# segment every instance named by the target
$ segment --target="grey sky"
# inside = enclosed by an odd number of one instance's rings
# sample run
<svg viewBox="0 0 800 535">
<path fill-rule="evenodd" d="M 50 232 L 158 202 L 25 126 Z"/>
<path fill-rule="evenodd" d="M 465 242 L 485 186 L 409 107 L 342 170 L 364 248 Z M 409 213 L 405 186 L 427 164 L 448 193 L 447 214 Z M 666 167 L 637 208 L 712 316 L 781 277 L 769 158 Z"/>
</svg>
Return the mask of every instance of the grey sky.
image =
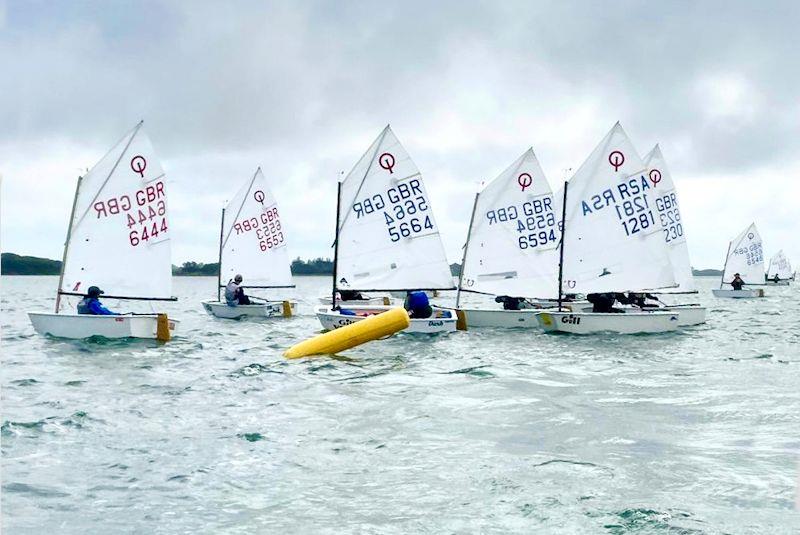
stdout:
<svg viewBox="0 0 800 535">
<path fill-rule="evenodd" d="M 800 264 L 800 240 L 796 237 L 800 163 L 800 60 L 797 56 L 800 3 L 794 2 L 315 2 L 63 2 L 10 1 L 0 11 L 0 171 L 3 175 L 3 250 L 59 258 L 77 173 L 96 162 L 121 135 L 142 119 L 168 174 L 175 260 L 215 260 L 219 208 L 259 164 L 272 180 L 288 227 L 292 254 L 305 257 L 330 256 L 336 176 L 352 166 L 385 124 L 390 123 L 424 175 L 451 262 L 459 260 L 476 183 L 493 177 L 532 145 L 555 190 L 566 169 L 578 166 L 615 121 L 620 120 L 643 156 L 659 141 L 678 185 L 694 265 L 720 266 L 729 240 L 753 220 L 759 225 L 768 255 L 781 247 Z"/>
</svg>

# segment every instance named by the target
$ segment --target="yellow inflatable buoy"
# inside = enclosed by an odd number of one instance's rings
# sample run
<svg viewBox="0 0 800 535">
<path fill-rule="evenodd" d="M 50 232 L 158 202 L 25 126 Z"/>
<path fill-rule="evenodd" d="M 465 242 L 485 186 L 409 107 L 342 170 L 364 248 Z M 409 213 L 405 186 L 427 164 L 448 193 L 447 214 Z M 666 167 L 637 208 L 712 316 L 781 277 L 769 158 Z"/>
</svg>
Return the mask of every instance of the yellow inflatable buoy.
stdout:
<svg viewBox="0 0 800 535">
<path fill-rule="evenodd" d="M 408 327 L 410 322 L 407 311 L 401 306 L 322 334 L 297 344 L 285 351 L 284 356 L 289 359 L 324 354 L 333 354 L 362 344 L 380 338 L 393 334 Z"/>
</svg>

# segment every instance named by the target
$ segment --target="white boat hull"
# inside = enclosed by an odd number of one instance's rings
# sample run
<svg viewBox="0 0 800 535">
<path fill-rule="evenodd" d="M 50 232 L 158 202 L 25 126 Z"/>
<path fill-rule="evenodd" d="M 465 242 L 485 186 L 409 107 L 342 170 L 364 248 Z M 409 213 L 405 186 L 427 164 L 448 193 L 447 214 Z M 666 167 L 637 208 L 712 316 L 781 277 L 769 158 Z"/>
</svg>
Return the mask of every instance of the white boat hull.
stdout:
<svg viewBox="0 0 800 535">
<path fill-rule="evenodd" d="M 539 311 L 535 309 L 511 310 L 471 309 L 463 309 L 458 309 L 458 314 L 463 316 L 466 329 L 481 328 L 530 328 L 534 329 L 538 328 L 538 321 L 536 317 Z"/>
<path fill-rule="evenodd" d="M 207 313 L 218 318 L 229 319 L 254 318 L 266 318 L 289 317 L 296 315 L 297 301 L 272 301 L 248 305 L 244 305 L 230 306 L 223 302 L 217 301 L 205 301 L 202 304 Z M 288 305 L 289 311 L 285 310 Z"/>
<path fill-rule="evenodd" d="M 781 280 L 777 282 L 768 280 L 764 283 L 767 285 L 772 286 L 789 286 L 791 282 L 787 279 L 785 280 Z"/>
<path fill-rule="evenodd" d="M 745 289 L 741 290 L 725 289 L 712 289 L 713 295 L 718 298 L 725 298 L 744 299 L 759 298 L 765 296 L 763 289 Z"/>
<path fill-rule="evenodd" d="M 35 331 L 39 334 L 71 339 L 83 339 L 93 337 L 102 337 L 111 339 L 130 338 L 157 339 L 157 314 L 109 316 L 29 312 L 28 314 Z M 168 318 L 170 334 L 174 334 L 180 321 Z"/>
<path fill-rule="evenodd" d="M 687 305 L 669 305 L 643 309 L 638 307 L 628 306 L 624 306 L 621 308 L 626 314 L 637 313 L 672 312 L 679 314 L 678 327 L 696 326 L 705 323 L 706 319 L 707 309 L 699 305 L 693 304 Z M 584 307 L 582 311 L 587 313 L 592 312 L 592 306 Z"/>
<path fill-rule="evenodd" d="M 678 327 L 694 326 L 703 324 L 706 322 L 707 308 L 699 305 L 669 305 L 669 306 L 657 308 L 656 311 L 675 312 L 679 314 Z"/>
<path fill-rule="evenodd" d="M 546 332 L 560 332 L 578 334 L 591 334 L 605 332 L 610 332 L 624 334 L 651 333 L 659 333 L 673 331 L 679 327 L 679 314 L 672 312 L 640 312 L 618 313 L 566 312 L 547 311 L 538 313 L 537 317 L 540 327 Z"/>
<path fill-rule="evenodd" d="M 354 307 L 343 307 L 360 315 L 350 315 L 342 314 L 340 310 L 333 310 L 329 307 L 317 307 L 316 313 L 324 329 L 331 330 L 363 320 L 369 315 L 377 314 L 393 308 L 388 306 L 352 306 Z M 411 318 L 409 327 L 400 332 L 408 333 L 439 333 L 456 331 L 457 317 L 455 310 L 433 307 L 434 317 L 422 319 Z"/>
</svg>

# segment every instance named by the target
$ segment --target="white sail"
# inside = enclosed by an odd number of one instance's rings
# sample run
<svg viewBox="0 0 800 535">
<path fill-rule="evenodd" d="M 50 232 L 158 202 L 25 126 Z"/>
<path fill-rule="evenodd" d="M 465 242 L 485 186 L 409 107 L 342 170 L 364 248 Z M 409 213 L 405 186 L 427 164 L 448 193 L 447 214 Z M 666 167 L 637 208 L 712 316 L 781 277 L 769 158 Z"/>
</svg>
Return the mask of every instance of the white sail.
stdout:
<svg viewBox="0 0 800 535">
<path fill-rule="evenodd" d="M 221 235 L 222 239 L 220 269 L 221 281 L 223 285 L 238 274 L 243 276 L 245 287 L 286 287 L 292 285 L 292 281 L 285 229 L 282 225 L 277 203 L 260 168 L 258 168 L 252 178 L 248 179 L 225 208 Z"/>
<path fill-rule="evenodd" d="M 66 252 L 60 291 L 68 293 L 85 293 L 89 286 L 98 286 L 110 296 L 169 299 L 171 295 L 171 255 L 170 230 L 165 175 L 148 138 L 140 123 L 109 151 L 79 182 Z"/>
<path fill-rule="evenodd" d="M 437 226 L 421 174 L 388 125 L 341 183 L 338 241 L 337 276 L 336 287 L 362 290 L 451 289 L 454 285 Z"/>
<path fill-rule="evenodd" d="M 680 291 L 695 291 L 695 288 L 685 231 L 678 198 L 676 188 L 659 146 L 657 144 L 645 158 L 644 162 L 647 168 L 647 175 L 653 187 L 652 191 L 656 210 L 655 214 L 661 226 L 663 239 L 668 251 L 670 262 L 674 271 L 674 277 Z"/>
<path fill-rule="evenodd" d="M 653 184 L 642 161 L 622 127 L 617 123 L 595 149 L 569 182 L 564 239 L 563 292 L 586 293 L 613 291 L 635 291 L 675 286 L 675 280 L 661 233 L 653 192 Z M 560 196 L 555 196 L 558 205 Z"/>
<path fill-rule="evenodd" d="M 769 267 L 767 273 L 768 279 L 774 279 L 776 275 L 782 280 L 787 280 L 791 278 L 793 274 L 790 262 L 781 249 L 770 259 Z"/>
<path fill-rule="evenodd" d="M 533 150 L 529 149 L 477 195 L 464 259 L 461 286 L 462 290 L 521 297 L 551 296 L 557 287 L 559 226 L 561 214 L 554 211 L 553 194 Z"/>
<path fill-rule="evenodd" d="M 733 280 L 735 274 L 739 273 L 746 284 L 762 284 L 764 276 L 764 266 L 762 240 L 754 223 L 752 223 L 730 243 L 729 249 L 722 281 L 721 288 Z"/>
</svg>

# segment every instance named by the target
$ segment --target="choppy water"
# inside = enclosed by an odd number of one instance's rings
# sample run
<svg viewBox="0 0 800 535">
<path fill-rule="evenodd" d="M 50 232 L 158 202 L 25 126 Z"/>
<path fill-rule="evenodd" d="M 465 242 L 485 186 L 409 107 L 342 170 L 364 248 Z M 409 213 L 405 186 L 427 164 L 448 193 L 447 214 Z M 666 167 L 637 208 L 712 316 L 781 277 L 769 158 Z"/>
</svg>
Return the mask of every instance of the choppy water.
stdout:
<svg viewBox="0 0 800 535">
<path fill-rule="evenodd" d="M 214 278 L 176 278 L 174 291 L 182 300 L 166 308 L 182 321 L 180 336 L 163 347 L 155 342 L 76 342 L 36 336 L 24 311 L 51 308 L 55 277 L 4 277 L 2 281 L 2 527 L 4 533 L 534 533 L 797 533 L 800 528 L 800 349 L 798 288 L 769 288 L 767 299 L 747 301 L 715 300 L 707 291 L 717 280 L 699 278 L 700 300 L 710 306 L 708 325 L 671 335 L 578 337 L 495 330 L 428 337 L 399 336 L 347 352 L 346 356 L 285 362 L 281 350 L 320 329 L 311 309 L 329 279 L 299 278 L 302 317 L 263 323 L 233 322 L 209 318 L 198 303 L 214 290 Z"/>
</svg>

